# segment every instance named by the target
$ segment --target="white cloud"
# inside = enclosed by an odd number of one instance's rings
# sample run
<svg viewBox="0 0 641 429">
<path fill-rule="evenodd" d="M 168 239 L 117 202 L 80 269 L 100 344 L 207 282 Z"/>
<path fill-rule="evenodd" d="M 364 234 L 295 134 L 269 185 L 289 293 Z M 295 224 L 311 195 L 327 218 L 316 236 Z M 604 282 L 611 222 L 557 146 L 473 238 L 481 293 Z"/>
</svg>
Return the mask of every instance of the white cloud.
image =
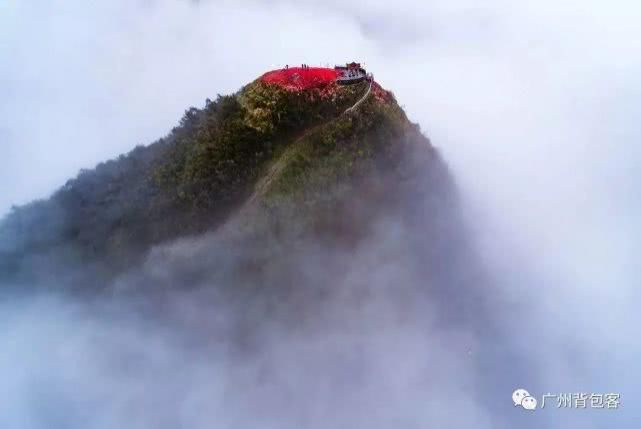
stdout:
<svg viewBox="0 0 641 429">
<path fill-rule="evenodd" d="M 570 338 L 577 338 L 580 352 L 590 356 L 604 351 L 621 365 L 630 364 L 639 350 L 635 335 L 640 226 L 638 221 L 641 150 L 638 123 L 641 89 L 641 9 L 636 2 L 562 1 L 517 2 L 495 0 L 481 4 L 470 1 L 353 1 L 195 2 L 160 0 L 141 2 L 11 2 L 1 5 L 0 86 L 0 210 L 45 195 L 78 170 L 164 135 L 189 105 L 202 105 L 205 98 L 234 91 L 269 68 L 289 63 L 330 64 L 355 58 L 363 60 L 383 85 L 393 90 L 412 118 L 418 122 L 444 154 L 464 192 L 469 216 L 475 218 L 486 259 L 494 265 L 509 300 L 524 307 L 546 333 L 541 343 L 532 346 L 553 379 L 559 372 L 538 345 L 560 347 Z M 520 254 L 537 277 L 524 278 L 505 263 Z M 612 383 L 624 383 L 616 366 L 610 374 Z"/>
</svg>

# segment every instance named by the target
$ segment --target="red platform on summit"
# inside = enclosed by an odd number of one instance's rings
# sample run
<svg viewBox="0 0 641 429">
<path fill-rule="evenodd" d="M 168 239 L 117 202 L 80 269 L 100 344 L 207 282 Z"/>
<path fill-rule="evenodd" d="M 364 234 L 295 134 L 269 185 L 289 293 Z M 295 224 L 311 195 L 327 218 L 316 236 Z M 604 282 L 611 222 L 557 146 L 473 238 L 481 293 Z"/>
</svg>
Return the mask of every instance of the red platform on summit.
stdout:
<svg viewBox="0 0 641 429">
<path fill-rule="evenodd" d="M 291 90 L 300 90 L 325 86 L 332 83 L 335 83 L 338 73 L 335 69 L 318 67 L 292 67 L 283 69 L 275 70 L 266 73 L 260 78 L 263 82 L 280 85 Z"/>
</svg>

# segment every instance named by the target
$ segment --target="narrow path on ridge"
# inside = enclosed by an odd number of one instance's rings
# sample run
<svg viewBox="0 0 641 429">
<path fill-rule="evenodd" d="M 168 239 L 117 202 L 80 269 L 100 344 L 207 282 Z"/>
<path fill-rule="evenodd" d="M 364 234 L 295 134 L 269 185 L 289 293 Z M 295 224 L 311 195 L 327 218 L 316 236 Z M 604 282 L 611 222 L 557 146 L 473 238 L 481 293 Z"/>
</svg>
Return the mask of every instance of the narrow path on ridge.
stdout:
<svg viewBox="0 0 641 429">
<path fill-rule="evenodd" d="M 373 79 L 370 79 L 370 83 L 368 88 L 366 92 L 362 98 L 357 101 L 354 105 L 347 109 L 344 113 L 347 114 L 353 111 L 365 101 L 371 92 L 372 87 L 373 83 Z"/>
<path fill-rule="evenodd" d="M 255 183 L 254 190 L 250 196 L 240 208 L 239 213 L 243 213 L 249 209 L 260 195 L 262 195 L 269 187 L 275 178 L 279 175 L 286 165 L 287 153 L 288 148 L 286 148 L 275 163 L 270 166 L 266 174 Z M 308 135 L 314 132 L 323 126 L 339 117 L 340 115 L 330 119 L 308 129 L 295 139 L 290 145 L 294 145 L 299 141 Z M 367 98 L 371 93 L 373 82 L 371 78 L 369 86 L 365 94 L 352 106 L 345 110 L 344 114 L 349 114 L 359 107 Z"/>
<path fill-rule="evenodd" d="M 284 168 L 286 166 L 287 152 L 291 146 L 295 145 L 299 141 L 328 123 L 336 119 L 337 117 L 330 119 L 312 127 L 312 128 L 306 130 L 296 138 L 294 140 L 283 152 L 279 157 L 277 161 L 270 166 L 266 174 L 256 182 L 253 192 L 243 205 L 240 210 L 241 213 L 245 211 L 252 206 L 253 202 L 268 189 L 275 177 L 277 177 Z"/>
</svg>

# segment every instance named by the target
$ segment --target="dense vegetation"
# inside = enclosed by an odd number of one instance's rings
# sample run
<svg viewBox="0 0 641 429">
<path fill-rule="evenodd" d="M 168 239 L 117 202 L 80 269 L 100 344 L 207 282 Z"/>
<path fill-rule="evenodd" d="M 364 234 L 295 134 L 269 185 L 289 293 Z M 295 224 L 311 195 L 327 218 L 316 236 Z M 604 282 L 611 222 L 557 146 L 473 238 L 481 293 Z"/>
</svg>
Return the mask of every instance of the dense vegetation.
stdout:
<svg viewBox="0 0 641 429">
<path fill-rule="evenodd" d="M 365 176 L 367 172 L 398 163 L 407 142 L 425 142 L 415 126 L 409 122 L 394 100 L 385 101 L 372 97 L 353 115 L 342 114 L 364 91 L 366 83 L 342 88 L 334 87 L 300 91 L 288 91 L 256 80 L 236 94 L 207 101 L 204 109 L 190 108 L 169 135 L 146 147 L 140 146 L 115 160 L 102 163 L 92 170 L 83 170 L 48 199 L 13 209 L 0 225 L 0 275 L 19 282 L 38 272 L 53 274 L 61 262 L 78 263 L 94 267 L 96 282 L 112 276 L 139 260 L 150 246 L 177 237 L 197 233 L 221 223 L 255 191 L 255 184 L 280 162 L 278 173 L 260 191 L 260 203 L 268 212 L 287 202 L 312 210 L 323 210 L 350 180 Z"/>
</svg>

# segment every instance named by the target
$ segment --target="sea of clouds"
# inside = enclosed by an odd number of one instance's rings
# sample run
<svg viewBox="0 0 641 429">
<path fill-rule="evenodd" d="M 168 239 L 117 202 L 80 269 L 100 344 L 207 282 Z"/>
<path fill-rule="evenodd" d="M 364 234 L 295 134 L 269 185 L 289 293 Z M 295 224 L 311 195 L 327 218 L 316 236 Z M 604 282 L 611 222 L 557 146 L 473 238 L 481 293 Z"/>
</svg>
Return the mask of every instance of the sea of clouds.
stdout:
<svg viewBox="0 0 641 429">
<path fill-rule="evenodd" d="M 487 312 L 501 337 L 494 343 L 467 323 L 456 329 L 416 314 L 405 324 L 395 319 L 401 304 L 389 304 L 391 289 L 381 286 L 357 317 L 345 310 L 361 306 L 338 298 L 318 318 L 328 323 L 308 326 L 316 335 L 268 329 L 251 362 L 239 363 L 225 345 L 238 311 L 221 310 L 219 325 L 212 318 L 220 298 L 185 295 L 169 301 L 166 320 L 120 300 L 87 306 L 56 297 L 3 302 L 1 320 L 7 334 L 0 349 L 0 372 L 5 393 L 0 408 L 2 427 L 34 428 L 49 427 L 186 427 L 506 427 L 534 425 L 550 427 L 632 427 L 638 416 L 640 343 L 637 338 L 641 236 L 639 196 L 641 61 L 641 7 L 630 1 L 535 2 L 408 1 L 145 1 L 56 1 L 4 2 L 0 10 L 0 212 L 51 192 L 79 170 L 153 140 L 168 132 L 189 105 L 203 106 L 205 98 L 234 91 L 269 69 L 295 64 L 326 65 L 360 59 L 383 86 L 392 90 L 412 120 L 418 122 L 446 160 L 460 189 L 465 221 L 477 255 L 488 273 L 487 290 L 492 307 L 476 322 L 484 325 Z M 355 253 L 353 264 L 332 280 L 352 291 L 354 277 L 371 285 L 406 284 L 418 276 L 406 262 L 405 235 L 391 224 L 378 227 L 374 245 Z M 530 414 L 512 407 L 510 390 L 521 386 L 533 393 L 619 392 L 623 402 L 620 410 L 538 410 Z M 204 325 L 221 328 L 221 346 L 184 344 L 188 328 Z M 143 268 L 131 278 L 155 280 L 153 266 L 184 266 L 178 243 L 167 260 Z M 330 249 L 320 249 L 321 257 L 307 255 L 308 272 L 302 278 L 317 278 L 318 260 L 336 258 Z M 478 341 L 497 359 L 481 365 L 468 355 Z M 484 374 L 495 376 L 498 388 L 483 397 L 477 390 L 490 385 Z M 429 383 L 421 378 L 430 373 L 431 358 L 438 363 Z M 428 299 L 421 314 L 439 313 Z M 328 322 L 338 310 L 341 323 Z M 307 385 L 309 398 L 301 394 L 300 385 Z"/>
</svg>

